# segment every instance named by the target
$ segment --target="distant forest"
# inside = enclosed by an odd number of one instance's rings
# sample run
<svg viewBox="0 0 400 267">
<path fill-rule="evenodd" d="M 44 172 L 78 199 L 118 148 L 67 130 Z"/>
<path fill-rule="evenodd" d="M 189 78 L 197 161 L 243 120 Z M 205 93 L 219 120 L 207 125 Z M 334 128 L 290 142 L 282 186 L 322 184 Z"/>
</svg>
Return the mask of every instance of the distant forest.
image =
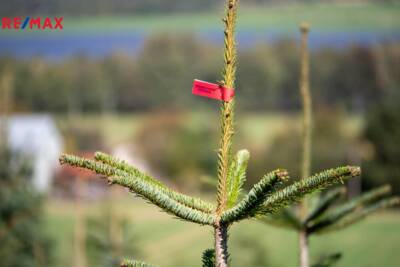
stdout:
<svg viewBox="0 0 400 267">
<path fill-rule="evenodd" d="M 208 0 L 116 0 L 67 0 L 69 1 L 61 0 L 15 0 L 11 1 L 7 0 L 0 0 L 0 16 L 21 16 L 42 14 L 43 15 L 78 15 L 76 16 L 93 15 L 134 14 L 184 12 L 191 12 L 211 10 L 223 6 L 224 1 Z M 242 5 L 278 4 L 309 3 L 347 3 L 351 2 L 358 3 L 399 3 L 400 0 L 242 0 Z"/>
<path fill-rule="evenodd" d="M 79 55 L 63 61 L 49 62 L 40 58 L 23 60 L 7 57 L 0 57 L 0 73 L 7 70 L 13 73 L 14 84 L 13 89 L 15 98 L 19 100 L 17 110 L 64 112 L 71 109 L 89 112 L 110 109 L 121 111 L 146 110 L 158 108 L 166 103 L 173 103 L 177 109 L 211 102 L 198 100 L 190 94 L 192 80 L 196 78 L 212 82 L 220 79 L 219 72 L 222 59 L 219 55 L 219 47 L 203 42 L 194 36 L 161 34 L 150 37 L 136 55 L 115 54 L 102 58 L 92 58 Z M 312 83 L 315 101 L 324 106 L 341 106 L 351 110 L 367 110 L 390 91 L 397 90 L 400 84 L 399 52 L 400 45 L 396 43 L 383 43 L 369 47 L 354 45 L 340 50 L 325 48 L 313 51 L 311 58 Z M 241 98 L 239 108 L 250 110 L 293 110 L 299 107 L 297 91 L 299 61 L 296 41 L 283 40 L 272 44 L 263 44 L 239 52 L 239 59 L 237 88 Z"/>
</svg>

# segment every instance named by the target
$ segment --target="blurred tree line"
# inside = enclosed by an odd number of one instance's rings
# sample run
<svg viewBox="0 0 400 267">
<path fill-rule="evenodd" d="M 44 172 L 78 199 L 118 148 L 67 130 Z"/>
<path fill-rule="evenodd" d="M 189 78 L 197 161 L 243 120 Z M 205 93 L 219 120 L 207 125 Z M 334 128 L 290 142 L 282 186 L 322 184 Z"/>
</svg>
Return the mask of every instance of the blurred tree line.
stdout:
<svg viewBox="0 0 400 267">
<path fill-rule="evenodd" d="M 374 107 L 367 113 L 366 127 L 364 133 L 364 138 L 370 146 L 370 151 L 365 158 L 363 166 L 366 179 L 363 180 L 364 187 L 369 188 L 387 182 L 391 183 L 394 191 L 400 193 L 400 112 L 400 92 L 397 90 L 388 94 L 383 101 L 378 101 Z"/>
<path fill-rule="evenodd" d="M 169 13 L 174 12 L 192 12 L 210 10 L 223 5 L 223 1 L 203 0 L 137 0 L 133 1 L 125 0 L 116 0 L 112 1 L 106 0 L 84 0 L 86 1 L 74 0 L 65 1 L 61 0 L 34 0 L 28 1 L 20 0 L 10 1 L 2 0 L 0 3 L 0 16 L 7 16 L 46 15 L 71 15 L 75 16 L 86 15 L 100 15 L 123 14 Z M 398 0 L 305 0 L 247 0 L 240 4 L 242 5 L 279 4 L 284 5 L 296 3 L 347 3 L 351 2 L 358 3 L 376 3 L 381 4 L 394 3 L 398 3 Z"/>
<path fill-rule="evenodd" d="M 29 60 L 4 57 L 0 58 L 0 71 L 7 67 L 15 74 L 14 96 L 18 101 L 17 109 L 22 110 L 61 112 L 72 111 L 97 111 L 107 109 L 122 111 L 147 110 L 161 107 L 166 104 L 181 108 L 203 103 L 191 95 L 190 90 L 193 79 L 197 78 L 213 82 L 219 80 L 218 70 L 222 62 L 219 48 L 189 35 L 160 34 L 149 38 L 142 49 L 134 56 L 115 54 L 102 58 L 91 58 L 81 55 L 61 61 L 49 61 L 39 58 Z M 341 106 L 354 111 L 362 111 L 369 108 L 385 94 L 400 85 L 400 45 L 396 43 L 383 43 L 368 47 L 355 45 L 342 49 L 333 49 L 325 48 L 313 51 L 311 62 L 312 81 L 316 104 L 327 107 Z M 293 40 L 283 40 L 272 44 L 260 44 L 254 47 L 240 51 L 239 58 L 241 63 L 238 70 L 238 93 L 241 100 L 238 108 L 248 110 L 298 110 L 299 104 L 296 90 L 298 83 L 298 48 Z"/>
</svg>

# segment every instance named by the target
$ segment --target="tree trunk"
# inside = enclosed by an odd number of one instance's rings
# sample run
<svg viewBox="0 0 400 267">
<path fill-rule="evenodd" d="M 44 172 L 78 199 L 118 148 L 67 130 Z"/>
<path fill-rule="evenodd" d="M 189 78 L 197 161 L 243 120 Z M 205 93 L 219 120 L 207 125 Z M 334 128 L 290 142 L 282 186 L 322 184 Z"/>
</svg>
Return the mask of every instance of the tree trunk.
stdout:
<svg viewBox="0 0 400 267">
<path fill-rule="evenodd" d="M 308 235 L 305 231 L 301 231 L 299 234 L 299 246 L 300 250 L 299 261 L 299 267 L 309 267 L 309 252 Z"/>
<path fill-rule="evenodd" d="M 218 267 L 228 267 L 228 255 L 227 242 L 228 236 L 227 234 L 228 230 L 228 226 L 224 225 L 217 224 L 217 226 L 215 226 L 215 266 Z"/>
</svg>

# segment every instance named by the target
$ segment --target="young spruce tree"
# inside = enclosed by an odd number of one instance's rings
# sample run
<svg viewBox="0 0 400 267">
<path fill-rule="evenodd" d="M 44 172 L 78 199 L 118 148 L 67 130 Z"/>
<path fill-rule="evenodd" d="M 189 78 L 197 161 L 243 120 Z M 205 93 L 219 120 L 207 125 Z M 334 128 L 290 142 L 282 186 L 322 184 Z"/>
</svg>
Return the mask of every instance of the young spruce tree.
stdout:
<svg viewBox="0 0 400 267">
<path fill-rule="evenodd" d="M 233 223 L 247 219 L 272 214 L 291 204 L 295 203 L 306 195 L 360 174 L 360 167 L 346 166 L 324 171 L 291 184 L 286 184 L 289 177 L 286 170 L 280 169 L 270 172 L 262 177 L 259 182 L 255 184 L 247 194 L 240 198 L 241 189 L 245 181 L 247 164 L 249 159 L 249 153 L 246 149 L 240 151 L 233 157 L 231 151 L 234 132 L 234 100 L 221 103 L 221 126 L 220 146 L 218 150 L 218 172 L 217 201 L 216 205 L 194 197 L 172 190 L 158 180 L 123 161 L 101 152 L 95 153 L 94 160 L 70 155 L 61 155 L 60 160 L 61 164 L 66 164 L 91 170 L 106 177 L 110 185 L 116 184 L 127 188 L 132 192 L 159 207 L 166 212 L 185 221 L 214 228 L 214 249 L 207 249 L 203 255 L 203 266 L 227 267 L 229 263 L 228 256 L 228 232 Z M 221 84 L 229 88 L 235 88 L 236 66 L 235 26 L 237 13 L 238 0 L 227 0 L 226 14 L 223 20 L 225 27 L 224 34 L 225 38 L 224 61 Z M 145 263 L 136 261 L 124 261 L 121 266 L 152 266 Z"/>
<path fill-rule="evenodd" d="M 261 219 L 266 223 L 295 230 L 299 233 L 299 267 L 310 267 L 309 246 L 309 237 L 314 234 L 320 234 L 338 230 L 353 224 L 364 218 L 368 215 L 376 211 L 400 204 L 400 197 L 389 197 L 391 190 L 390 186 L 386 185 L 365 193 L 360 196 L 348 201 L 338 204 L 337 202 L 344 196 L 346 191 L 344 187 L 340 187 L 332 190 L 324 195 L 320 194 L 315 199 L 310 199 L 313 205 L 307 201 L 303 201 L 299 206 L 299 211 L 296 215 L 291 206 L 274 215 Z M 311 167 L 312 123 L 312 101 L 309 83 L 309 62 L 308 39 L 309 25 L 305 23 L 300 24 L 301 40 L 301 50 L 300 93 L 302 101 L 302 107 L 303 111 L 302 118 L 303 137 L 302 142 L 302 159 L 301 163 L 302 179 L 309 176 Z M 341 253 L 336 253 L 327 256 L 311 266 L 315 267 L 329 267 L 341 258 Z"/>
</svg>

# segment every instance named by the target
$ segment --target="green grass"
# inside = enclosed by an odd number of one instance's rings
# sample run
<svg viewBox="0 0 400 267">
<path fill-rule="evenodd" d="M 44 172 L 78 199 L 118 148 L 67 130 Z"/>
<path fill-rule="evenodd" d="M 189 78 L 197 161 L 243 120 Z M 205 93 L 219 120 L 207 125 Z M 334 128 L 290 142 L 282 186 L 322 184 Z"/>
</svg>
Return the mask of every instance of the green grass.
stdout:
<svg viewBox="0 0 400 267">
<path fill-rule="evenodd" d="M 239 30 L 249 29 L 250 30 L 264 30 L 267 28 L 276 28 L 297 31 L 297 26 L 300 21 L 307 20 L 312 24 L 314 29 L 329 30 L 399 30 L 400 26 L 400 5 L 389 6 L 379 5 L 321 5 L 294 5 L 278 7 L 265 7 L 240 9 L 238 25 Z M 122 17 L 109 17 L 91 18 L 85 17 L 69 21 L 66 19 L 65 24 L 67 28 L 84 31 L 89 29 L 102 31 L 106 30 L 127 29 L 131 29 L 147 31 L 157 31 L 164 30 L 168 31 L 185 30 L 196 30 L 219 29 L 221 28 L 220 18 L 223 11 L 219 12 L 212 12 L 192 14 L 154 15 Z"/>
<path fill-rule="evenodd" d="M 202 227 L 174 219 L 141 200 L 132 197 L 118 199 L 115 211 L 128 217 L 134 224 L 134 231 L 137 244 L 141 251 L 141 259 L 166 267 L 175 267 L 179 266 L 190 267 L 200 266 L 200 256 L 204 248 L 212 247 L 212 229 L 208 227 Z M 377 266 L 396 267 L 400 259 L 399 251 L 400 247 L 400 212 L 387 212 L 377 214 L 354 226 L 338 233 L 315 237 L 311 239 L 311 250 L 313 259 L 326 253 L 341 251 L 345 253 L 339 267 L 373 267 Z M 242 240 L 258 240 L 258 249 L 266 253 L 261 255 L 268 262 L 270 267 L 289 267 L 296 266 L 297 244 L 297 238 L 295 233 L 270 227 L 255 221 L 250 221 L 232 226 L 230 245 L 233 267 L 243 267 L 251 249 L 242 244 Z M 74 203 L 52 201 L 47 206 L 47 215 L 49 228 L 57 237 L 58 267 L 73 266 L 73 249 L 72 245 L 74 214 Z M 97 202 L 87 205 L 87 213 L 94 213 L 100 210 L 101 203 Z"/>
<path fill-rule="evenodd" d="M 275 6 L 267 6 L 254 8 L 244 7 L 239 10 L 239 19 L 238 26 L 239 30 L 267 30 L 276 29 L 288 31 L 297 31 L 297 24 L 305 19 L 312 24 L 314 30 L 331 31 L 371 30 L 376 31 L 398 31 L 400 27 L 400 5 L 380 5 L 366 4 L 352 5 L 320 4 L 306 5 Z M 222 26 L 220 22 L 223 10 L 201 13 L 193 13 L 165 14 L 121 16 L 75 17 L 65 16 L 64 21 L 64 31 L 51 34 L 83 33 L 87 34 L 91 33 L 124 30 L 140 31 L 144 32 L 165 31 L 173 32 L 180 31 L 220 30 Z M 0 31 L 0 35 L 14 34 L 42 34 L 37 31 Z"/>
</svg>

